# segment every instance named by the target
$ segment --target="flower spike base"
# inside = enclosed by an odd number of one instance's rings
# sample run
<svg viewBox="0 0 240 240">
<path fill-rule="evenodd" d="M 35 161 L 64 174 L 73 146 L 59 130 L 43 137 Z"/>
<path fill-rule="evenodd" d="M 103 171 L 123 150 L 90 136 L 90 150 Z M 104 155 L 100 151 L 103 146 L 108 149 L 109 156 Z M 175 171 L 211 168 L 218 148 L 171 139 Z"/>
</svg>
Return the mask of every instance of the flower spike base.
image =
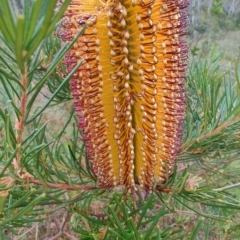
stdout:
<svg viewBox="0 0 240 240">
<path fill-rule="evenodd" d="M 180 150 L 186 101 L 185 100 L 185 85 L 184 81 L 188 48 L 182 37 L 185 33 L 187 22 L 187 15 L 186 8 L 189 3 L 185 0 L 107 0 L 74 0 L 70 5 L 65 15 L 59 34 L 63 41 L 71 40 L 84 24 L 88 25 L 84 33 L 76 42 L 64 61 L 68 71 L 72 70 L 79 59 L 83 58 L 84 62 L 72 78 L 70 83 L 82 136 L 86 144 L 87 155 L 93 172 L 97 179 L 99 187 L 108 188 L 116 186 L 125 186 L 135 190 L 138 184 L 143 190 L 151 190 L 156 186 L 164 182 L 171 173 Z"/>
</svg>

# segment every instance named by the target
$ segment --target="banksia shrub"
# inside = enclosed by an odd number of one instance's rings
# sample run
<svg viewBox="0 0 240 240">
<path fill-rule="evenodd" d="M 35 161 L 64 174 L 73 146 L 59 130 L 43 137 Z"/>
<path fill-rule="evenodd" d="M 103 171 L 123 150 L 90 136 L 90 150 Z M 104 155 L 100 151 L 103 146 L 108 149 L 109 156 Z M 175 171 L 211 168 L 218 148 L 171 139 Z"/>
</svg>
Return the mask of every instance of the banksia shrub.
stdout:
<svg viewBox="0 0 240 240">
<path fill-rule="evenodd" d="M 228 72 L 221 69 L 220 56 L 215 50 L 205 59 L 194 57 L 188 71 L 188 76 L 185 80 L 187 47 L 182 37 L 186 31 L 188 1 L 115 1 L 27 0 L 21 1 L 21 9 L 15 8 L 14 1 L 0 0 L 0 208 L 0 240 L 14 239 L 14 235 L 34 239 L 140 239 L 239 239 L 239 183 L 240 75 L 238 63 Z M 48 224 L 46 217 L 49 213 L 54 223 Z M 69 231 L 70 225 L 75 233 Z"/>
<path fill-rule="evenodd" d="M 91 169 L 98 182 L 99 187 L 110 188 L 117 186 L 126 186 L 135 191 L 138 184 L 143 190 L 161 189 L 163 184 L 172 172 L 181 147 L 186 103 L 185 94 L 185 82 L 186 62 L 188 47 L 182 36 L 186 33 L 187 17 L 186 9 L 188 1 L 163 0 L 159 1 L 150 0 L 146 1 L 135 0 L 123 1 L 75 1 L 71 2 L 65 15 L 65 19 L 59 31 L 59 35 L 64 42 L 72 40 L 78 31 L 87 23 L 87 28 L 66 56 L 64 62 L 67 67 L 67 72 L 71 72 L 73 68 L 79 60 L 83 58 L 83 63 L 72 77 L 70 83 L 82 136 L 86 146 L 87 156 L 91 165 Z"/>
</svg>

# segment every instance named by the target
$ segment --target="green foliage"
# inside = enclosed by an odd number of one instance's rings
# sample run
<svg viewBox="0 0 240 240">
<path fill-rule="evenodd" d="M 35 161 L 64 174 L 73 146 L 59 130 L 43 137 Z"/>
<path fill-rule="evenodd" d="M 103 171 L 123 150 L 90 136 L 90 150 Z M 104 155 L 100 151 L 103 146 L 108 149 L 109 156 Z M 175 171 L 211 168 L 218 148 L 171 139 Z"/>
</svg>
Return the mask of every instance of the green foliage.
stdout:
<svg viewBox="0 0 240 240">
<path fill-rule="evenodd" d="M 212 10 L 211 8 L 211 13 L 217 15 L 223 13 L 223 1 L 221 0 L 214 0 L 213 3 Z"/>
<path fill-rule="evenodd" d="M 238 239 L 240 235 L 239 222 L 240 210 L 239 173 L 239 162 L 240 104 L 240 75 L 239 62 L 233 68 L 223 69 L 219 63 L 222 56 L 214 49 L 206 58 L 194 57 L 189 68 L 188 87 L 188 100 L 184 141 L 180 158 L 176 170 L 169 180 L 163 192 L 145 192 L 141 190 L 130 194 L 126 189 L 103 190 L 97 188 L 97 182 L 91 172 L 88 160 L 85 155 L 84 144 L 79 133 L 73 107 L 62 113 L 68 116 L 57 121 L 59 130 L 53 140 L 48 134 L 52 126 L 43 116 L 54 107 L 62 108 L 62 102 L 72 102 L 68 83 L 71 76 L 81 63 L 80 61 L 70 74 L 66 74 L 62 59 L 74 42 L 84 29 L 69 43 L 62 45 L 53 33 L 68 4 L 69 0 L 55 11 L 57 1 L 25 1 L 21 11 L 11 6 L 7 0 L 1 0 L 0 6 L 0 136 L 2 140 L 0 144 L 0 239 L 7 239 L 6 232 L 17 235 L 20 227 L 29 227 L 35 222 L 43 222 L 46 215 L 63 208 L 71 213 L 71 226 L 81 239 L 230 239 Z M 39 106 L 38 100 L 42 93 L 45 97 Z"/>
</svg>

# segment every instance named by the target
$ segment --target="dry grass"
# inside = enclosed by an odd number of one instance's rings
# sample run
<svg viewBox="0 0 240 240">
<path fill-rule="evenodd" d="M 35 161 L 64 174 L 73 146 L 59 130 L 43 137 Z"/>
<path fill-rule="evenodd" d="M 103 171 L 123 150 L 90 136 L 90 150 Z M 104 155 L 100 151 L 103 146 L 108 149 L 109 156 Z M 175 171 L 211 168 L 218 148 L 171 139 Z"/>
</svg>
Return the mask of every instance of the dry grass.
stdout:
<svg viewBox="0 0 240 240">
<path fill-rule="evenodd" d="M 240 36 L 240 31 L 230 31 L 226 33 L 225 33 L 217 40 L 219 47 L 219 49 L 223 50 L 224 54 L 224 57 L 227 62 L 232 62 L 236 60 L 236 58 L 240 59 L 240 40 L 239 42 Z"/>
<path fill-rule="evenodd" d="M 210 38 L 203 36 L 198 39 L 188 39 L 189 44 L 191 49 L 195 49 L 193 48 L 195 47 L 199 48 L 197 54 L 202 57 L 206 57 L 215 45 L 223 54 L 223 56 L 221 59 L 221 63 L 226 66 L 227 65 L 231 64 L 240 58 L 240 41 L 239 43 L 240 35 L 240 30 L 236 31 L 231 31 L 219 33 L 216 33 L 213 38 L 213 36 Z"/>
</svg>

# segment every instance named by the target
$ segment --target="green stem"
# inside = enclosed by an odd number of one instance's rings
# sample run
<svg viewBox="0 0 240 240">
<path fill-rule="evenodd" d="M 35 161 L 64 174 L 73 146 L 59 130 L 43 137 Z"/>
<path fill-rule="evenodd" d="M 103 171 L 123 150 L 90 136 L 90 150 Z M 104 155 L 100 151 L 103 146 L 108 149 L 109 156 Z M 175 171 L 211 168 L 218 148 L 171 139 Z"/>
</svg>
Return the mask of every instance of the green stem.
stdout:
<svg viewBox="0 0 240 240">
<path fill-rule="evenodd" d="M 24 128 L 24 122 L 26 113 L 27 95 L 27 87 L 28 83 L 27 72 L 27 68 L 28 67 L 24 66 L 24 71 L 21 77 L 21 83 L 23 87 L 22 92 L 20 103 L 20 109 L 21 115 L 19 121 L 17 118 L 15 126 L 16 128 L 16 139 L 18 150 L 16 156 L 16 158 L 18 166 L 20 166 L 21 154 L 21 150 L 22 136 Z"/>
<path fill-rule="evenodd" d="M 240 182 L 235 184 L 229 185 L 228 185 L 224 187 L 214 189 L 212 190 L 218 192 L 226 190 L 240 186 Z"/>
</svg>

